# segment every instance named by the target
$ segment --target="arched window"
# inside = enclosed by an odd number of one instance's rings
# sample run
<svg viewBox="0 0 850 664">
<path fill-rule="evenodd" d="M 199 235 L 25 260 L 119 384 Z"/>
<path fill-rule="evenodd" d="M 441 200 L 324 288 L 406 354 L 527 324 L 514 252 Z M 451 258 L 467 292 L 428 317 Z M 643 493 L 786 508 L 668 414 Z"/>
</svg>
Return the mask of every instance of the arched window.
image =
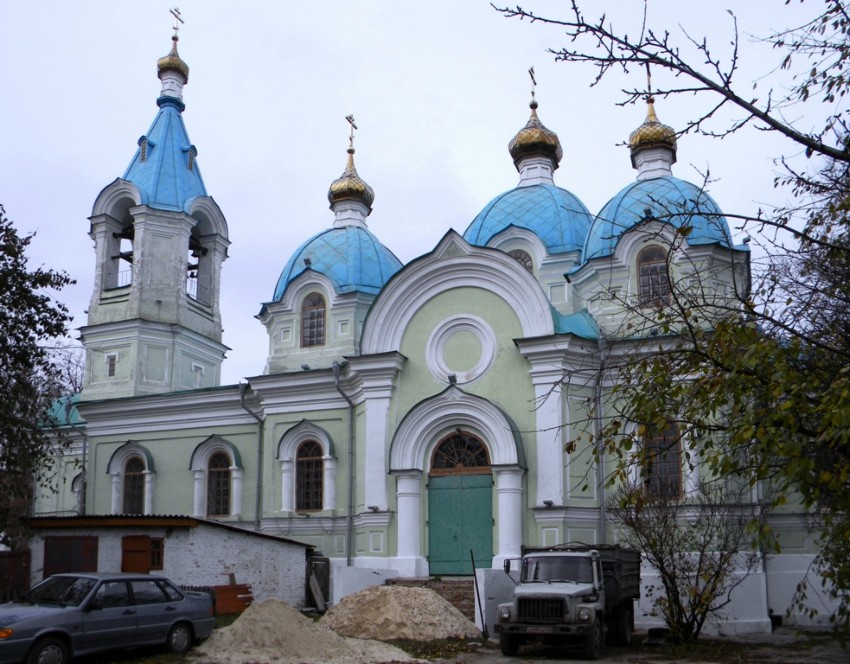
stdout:
<svg viewBox="0 0 850 664">
<path fill-rule="evenodd" d="M 143 461 L 139 456 L 132 456 L 126 462 L 124 468 L 123 495 L 123 514 L 144 514 L 145 465 Z"/>
<path fill-rule="evenodd" d="M 667 257 L 665 252 L 661 247 L 653 246 L 645 249 L 639 254 L 637 262 L 639 297 L 639 304 L 643 306 L 652 306 L 657 307 L 669 304 L 671 292 L 670 281 L 667 268 Z"/>
<path fill-rule="evenodd" d="M 296 456 L 296 511 L 317 511 L 323 509 L 323 451 L 321 445 L 315 441 L 309 440 L 300 444 Z"/>
<path fill-rule="evenodd" d="M 231 506 L 231 477 L 230 460 L 226 454 L 220 452 L 212 455 L 208 463 L 207 474 L 207 515 L 212 517 L 217 516 L 226 516 L 230 514 Z"/>
<path fill-rule="evenodd" d="M 432 459 L 431 468 L 431 474 L 440 475 L 459 473 L 491 473 L 489 456 L 486 447 L 479 439 L 458 429 L 455 433 L 440 442 L 435 449 Z"/>
<path fill-rule="evenodd" d="M 324 345 L 325 341 L 325 328 L 326 310 L 325 299 L 321 294 L 314 292 L 306 296 L 302 304 L 301 315 L 301 347 Z"/>
<path fill-rule="evenodd" d="M 244 471 L 239 450 L 233 443 L 216 435 L 212 435 L 199 444 L 192 453 L 189 465 L 193 475 L 193 517 L 239 517 L 242 512 L 242 492 Z"/>
<path fill-rule="evenodd" d="M 643 476 L 647 497 L 654 500 L 677 499 L 682 496 L 682 461 L 681 436 L 678 427 L 673 423 L 669 423 L 664 430 L 653 428 L 649 429 L 645 440 Z"/>
<path fill-rule="evenodd" d="M 513 249 L 507 253 L 525 267 L 528 272 L 533 272 L 533 262 L 531 257 L 526 251 L 519 249 Z"/>
</svg>

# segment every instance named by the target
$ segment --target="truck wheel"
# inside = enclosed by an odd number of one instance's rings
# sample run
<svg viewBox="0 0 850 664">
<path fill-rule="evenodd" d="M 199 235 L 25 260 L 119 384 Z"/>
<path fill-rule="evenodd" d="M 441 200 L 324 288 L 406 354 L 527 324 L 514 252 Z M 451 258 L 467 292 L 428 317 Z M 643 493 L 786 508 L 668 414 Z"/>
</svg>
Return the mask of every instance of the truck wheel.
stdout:
<svg viewBox="0 0 850 664">
<path fill-rule="evenodd" d="M 501 651 L 504 656 L 515 656 L 518 652 L 520 643 L 517 637 L 502 632 L 500 635 L 500 647 Z"/>
<path fill-rule="evenodd" d="M 593 660 L 598 659 L 601 654 L 603 645 L 603 630 L 601 621 L 597 618 L 594 622 L 592 626 L 591 632 L 588 636 L 584 649 L 584 655 L 586 659 Z"/>
<path fill-rule="evenodd" d="M 632 610 L 627 608 L 621 608 L 616 611 L 614 621 L 615 643 L 620 646 L 630 646 L 632 641 Z"/>
</svg>

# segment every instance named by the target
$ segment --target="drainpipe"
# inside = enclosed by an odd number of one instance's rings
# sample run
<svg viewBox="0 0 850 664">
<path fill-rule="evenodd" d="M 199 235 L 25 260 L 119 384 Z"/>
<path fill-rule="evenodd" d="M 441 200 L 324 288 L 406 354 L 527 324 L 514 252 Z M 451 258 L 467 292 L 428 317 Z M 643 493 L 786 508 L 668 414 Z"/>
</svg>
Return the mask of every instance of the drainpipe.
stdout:
<svg viewBox="0 0 850 664">
<path fill-rule="evenodd" d="M 264 419 L 248 408 L 245 402 L 245 396 L 249 383 L 240 383 L 240 406 L 258 422 L 257 445 L 257 471 L 256 490 L 255 513 L 255 530 L 261 530 L 263 482 L 263 468 L 264 460 L 263 456 L 264 450 L 263 442 L 264 430 Z"/>
<path fill-rule="evenodd" d="M 347 539 L 347 566 L 352 567 L 353 535 L 354 501 L 354 484 L 355 474 L 354 470 L 355 454 L 354 404 L 350 397 L 342 390 L 340 383 L 340 365 L 336 360 L 333 364 L 334 383 L 336 390 L 344 398 L 348 405 L 348 422 L 349 426 L 348 436 L 349 458 L 348 491 Z"/>
<path fill-rule="evenodd" d="M 604 368 L 604 352 L 606 348 L 605 338 L 600 335 L 598 339 L 598 346 L 600 353 L 600 364 L 595 383 L 595 402 L 594 434 L 598 453 L 597 462 L 597 481 L 599 501 L 599 519 L 601 544 L 606 544 L 606 516 L 605 465 L 604 449 L 601 444 L 602 420 L 603 416 L 602 397 L 602 379 Z"/>
</svg>

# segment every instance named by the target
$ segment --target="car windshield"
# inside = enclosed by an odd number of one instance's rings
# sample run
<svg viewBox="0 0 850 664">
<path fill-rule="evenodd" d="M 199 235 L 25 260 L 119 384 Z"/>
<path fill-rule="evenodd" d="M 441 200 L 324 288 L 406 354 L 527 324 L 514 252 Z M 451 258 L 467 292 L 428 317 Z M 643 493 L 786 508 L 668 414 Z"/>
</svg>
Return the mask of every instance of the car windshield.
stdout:
<svg viewBox="0 0 850 664">
<path fill-rule="evenodd" d="M 64 606 L 79 606 L 97 583 L 96 579 L 70 576 L 53 576 L 34 586 L 22 597 L 22 601 L 40 604 L 58 604 Z"/>
<path fill-rule="evenodd" d="M 535 582 L 570 581 L 578 583 L 589 583 L 593 582 L 591 559 L 587 557 L 575 556 L 564 556 L 562 557 L 526 557 L 523 562 L 522 578 L 523 582 Z"/>
</svg>

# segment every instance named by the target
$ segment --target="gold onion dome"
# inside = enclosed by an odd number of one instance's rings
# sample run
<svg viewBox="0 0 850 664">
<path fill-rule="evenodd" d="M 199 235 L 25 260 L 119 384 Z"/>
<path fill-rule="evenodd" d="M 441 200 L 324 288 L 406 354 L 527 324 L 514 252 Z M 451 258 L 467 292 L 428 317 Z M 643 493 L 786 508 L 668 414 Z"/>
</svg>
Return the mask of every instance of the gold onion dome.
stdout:
<svg viewBox="0 0 850 664">
<path fill-rule="evenodd" d="M 175 71 L 183 75 L 188 83 L 189 67 L 179 56 L 177 49 L 178 36 L 175 34 L 172 38 L 172 47 L 169 54 L 159 59 L 157 63 L 158 73 L 160 78 L 165 71 Z"/>
<path fill-rule="evenodd" d="M 673 154 L 673 159 L 675 163 L 676 143 L 676 132 L 672 127 L 662 124 L 658 119 L 654 107 L 654 99 L 651 95 L 647 100 L 648 107 L 646 119 L 642 125 L 632 132 L 629 138 L 629 146 L 633 157 L 638 150 L 645 148 L 659 146 L 665 146 L 671 149 Z"/>
<path fill-rule="evenodd" d="M 356 170 L 353 157 L 355 149 L 351 147 L 347 149 L 348 159 L 346 167 L 342 175 L 331 183 L 328 193 L 328 199 L 332 208 L 335 203 L 347 200 L 353 200 L 363 202 L 369 209 L 374 199 L 374 191 L 366 182 L 359 177 Z"/>
<path fill-rule="evenodd" d="M 521 159 L 527 156 L 538 155 L 545 155 L 552 159 L 554 168 L 557 168 L 559 163 L 563 156 L 563 152 L 557 134 L 544 126 L 538 118 L 536 110 L 538 105 L 535 99 L 530 103 L 531 113 L 529 121 L 513 138 L 509 144 L 509 153 L 518 167 Z"/>
</svg>

